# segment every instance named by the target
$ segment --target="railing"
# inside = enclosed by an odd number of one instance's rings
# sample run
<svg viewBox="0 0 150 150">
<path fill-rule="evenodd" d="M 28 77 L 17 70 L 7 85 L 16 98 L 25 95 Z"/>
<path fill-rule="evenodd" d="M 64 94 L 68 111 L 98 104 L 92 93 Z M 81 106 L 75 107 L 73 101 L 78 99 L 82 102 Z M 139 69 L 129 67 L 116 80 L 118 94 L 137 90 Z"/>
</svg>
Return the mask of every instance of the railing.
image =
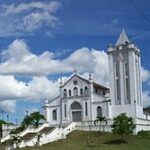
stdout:
<svg viewBox="0 0 150 150">
<path fill-rule="evenodd" d="M 89 94 L 85 94 L 87 95 L 80 95 L 72 96 L 62 97 L 62 101 L 64 99 L 68 99 L 81 98 L 88 98 L 89 96 Z"/>
<path fill-rule="evenodd" d="M 49 124 L 47 123 L 45 123 L 41 125 L 37 128 L 35 128 L 32 126 L 27 127 L 26 129 L 19 133 L 17 135 L 21 137 L 29 133 L 36 133 L 43 129 L 44 128 L 49 126 Z M 11 134 L 10 134 L 6 136 L 1 139 L 1 142 L 5 142 L 7 140 L 11 138 Z"/>
</svg>

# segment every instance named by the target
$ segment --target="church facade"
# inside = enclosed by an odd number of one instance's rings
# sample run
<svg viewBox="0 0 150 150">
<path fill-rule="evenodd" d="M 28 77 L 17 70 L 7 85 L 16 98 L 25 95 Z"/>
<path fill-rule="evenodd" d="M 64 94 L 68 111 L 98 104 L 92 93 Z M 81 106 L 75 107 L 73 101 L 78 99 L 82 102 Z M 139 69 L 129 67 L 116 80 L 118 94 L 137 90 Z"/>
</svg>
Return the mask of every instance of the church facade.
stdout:
<svg viewBox="0 0 150 150">
<path fill-rule="evenodd" d="M 108 88 L 96 83 L 92 81 L 92 80 L 89 74 L 89 80 L 83 78 L 75 73 L 63 84 L 61 82 L 60 89 L 60 95 L 56 98 L 53 100 L 49 102 L 48 100 L 46 104 L 45 103 L 47 121 L 52 125 L 57 125 L 61 124 L 62 125 L 66 125 L 72 122 L 90 121 L 95 119 L 98 116 L 105 116 L 109 118 L 110 102 L 110 101 L 107 96 L 109 94 L 109 90 Z"/>
<path fill-rule="evenodd" d="M 64 83 L 60 82 L 60 94 L 55 99 L 51 100 L 46 100 L 45 102 L 46 118 L 50 125 L 54 126 L 59 125 L 64 126 L 72 122 L 83 122 L 94 121 L 98 117 L 106 117 L 107 119 L 111 119 L 121 113 L 125 113 L 129 116 L 135 119 L 144 119 L 143 108 L 142 90 L 141 71 L 141 58 L 140 51 L 135 44 L 130 41 L 127 36 L 124 30 L 123 30 L 120 35 L 117 42 L 116 42 L 115 46 L 109 45 L 107 54 L 108 54 L 109 67 L 110 89 L 104 86 L 94 82 L 89 74 L 89 79 L 86 79 L 75 73 Z"/>
</svg>

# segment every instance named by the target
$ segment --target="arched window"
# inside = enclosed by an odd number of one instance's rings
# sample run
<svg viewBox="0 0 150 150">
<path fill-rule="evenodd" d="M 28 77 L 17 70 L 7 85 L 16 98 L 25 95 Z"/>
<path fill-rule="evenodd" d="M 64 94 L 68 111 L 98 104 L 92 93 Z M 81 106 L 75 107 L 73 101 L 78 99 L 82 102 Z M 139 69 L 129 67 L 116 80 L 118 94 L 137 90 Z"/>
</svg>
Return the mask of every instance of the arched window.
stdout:
<svg viewBox="0 0 150 150">
<path fill-rule="evenodd" d="M 80 92 L 81 97 L 83 94 L 83 89 L 81 87 Z"/>
<path fill-rule="evenodd" d="M 74 96 L 77 96 L 78 94 L 78 88 L 76 86 L 73 91 Z"/>
<path fill-rule="evenodd" d="M 67 97 L 67 91 L 68 90 L 64 89 L 63 94 L 64 97 Z"/>
<path fill-rule="evenodd" d="M 88 96 L 87 95 L 89 94 L 89 90 L 87 86 L 85 86 L 84 93 L 84 95 Z"/>
<path fill-rule="evenodd" d="M 53 116 L 53 120 L 57 120 L 57 110 L 56 109 L 52 111 Z"/>
<path fill-rule="evenodd" d="M 97 117 L 102 117 L 102 108 L 103 107 L 99 106 L 97 108 Z"/>
<path fill-rule="evenodd" d="M 71 110 L 79 110 L 83 108 L 81 106 L 80 103 L 75 101 L 75 103 L 74 101 L 71 105 Z"/>
<path fill-rule="evenodd" d="M 69 90 L 69 95 L 71 98 L 71 90 Z"/>
<path fill-rule="evenodd" d="M 106 95 L 106 91 L 103 90 L 103 95 Z"/>
</svg>

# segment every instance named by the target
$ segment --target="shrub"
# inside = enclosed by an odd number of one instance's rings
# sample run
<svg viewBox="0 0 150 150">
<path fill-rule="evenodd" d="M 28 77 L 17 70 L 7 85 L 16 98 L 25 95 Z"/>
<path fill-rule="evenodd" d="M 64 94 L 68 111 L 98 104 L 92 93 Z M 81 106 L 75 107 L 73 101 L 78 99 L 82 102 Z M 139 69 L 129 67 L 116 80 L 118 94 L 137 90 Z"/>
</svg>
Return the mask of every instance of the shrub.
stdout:
<svg viewBox="0 0 150 150">
<path fill-rule="evenodd" d="M 119 115 L 113 119 L 114 122 L 112 126 L 111 125 L 112 129 L 112 130 L 114 134 L 118 134 L 119 135 L 123 138 L 125 134 L 126 135 L 133 134 L 133 132 L 136 126 L 135 125 L 133 121 L 133 118 L 131 117 L 126 116 L 126 115 L 127 114 L 123 113 Z"/>
</svg>

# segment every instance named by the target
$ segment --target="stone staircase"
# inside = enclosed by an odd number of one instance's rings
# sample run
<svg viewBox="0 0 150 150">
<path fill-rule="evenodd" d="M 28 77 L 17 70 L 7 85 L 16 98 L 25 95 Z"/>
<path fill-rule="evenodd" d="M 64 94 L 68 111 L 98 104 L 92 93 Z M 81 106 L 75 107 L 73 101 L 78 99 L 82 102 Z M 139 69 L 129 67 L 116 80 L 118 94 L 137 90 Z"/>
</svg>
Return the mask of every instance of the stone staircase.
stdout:
<svg viewBox="0 0 150 150">
<path fill-rule="evenodd" d="M 35 144 L 42 145 L 47 144 L 47 143 L 56 141 L 61 139 L 65 139 L 68 134 L 73 131 L 77 129 L 77 124 L 73 122 L 68 125 L 69 126 L 63 127 L 57 127 L 53 128 L 49 126 L 50 125 L 46 123 L 42 125 L 38 128 L 37 129 L 33 128 L 30 127 L 23 131 L 16 136 L 18 136 L 20 137 L 22 141 L 21 142 L 19 145 L 19 148 L 22 148 L 27 146 L 31 147 L 37 145 Z M 11 139 L 11 135 L 7 135 L 7 136 L 1 139 L 1 141 L 2 143 L 10 139 Z M 14 148 L 16 148 L 16 145 L 13 145 Z M 40 138 L 38 140 L 38 136 L 39 134 Z M 10 149 L 9 147 L 8 149 Z"/>
</svg>

